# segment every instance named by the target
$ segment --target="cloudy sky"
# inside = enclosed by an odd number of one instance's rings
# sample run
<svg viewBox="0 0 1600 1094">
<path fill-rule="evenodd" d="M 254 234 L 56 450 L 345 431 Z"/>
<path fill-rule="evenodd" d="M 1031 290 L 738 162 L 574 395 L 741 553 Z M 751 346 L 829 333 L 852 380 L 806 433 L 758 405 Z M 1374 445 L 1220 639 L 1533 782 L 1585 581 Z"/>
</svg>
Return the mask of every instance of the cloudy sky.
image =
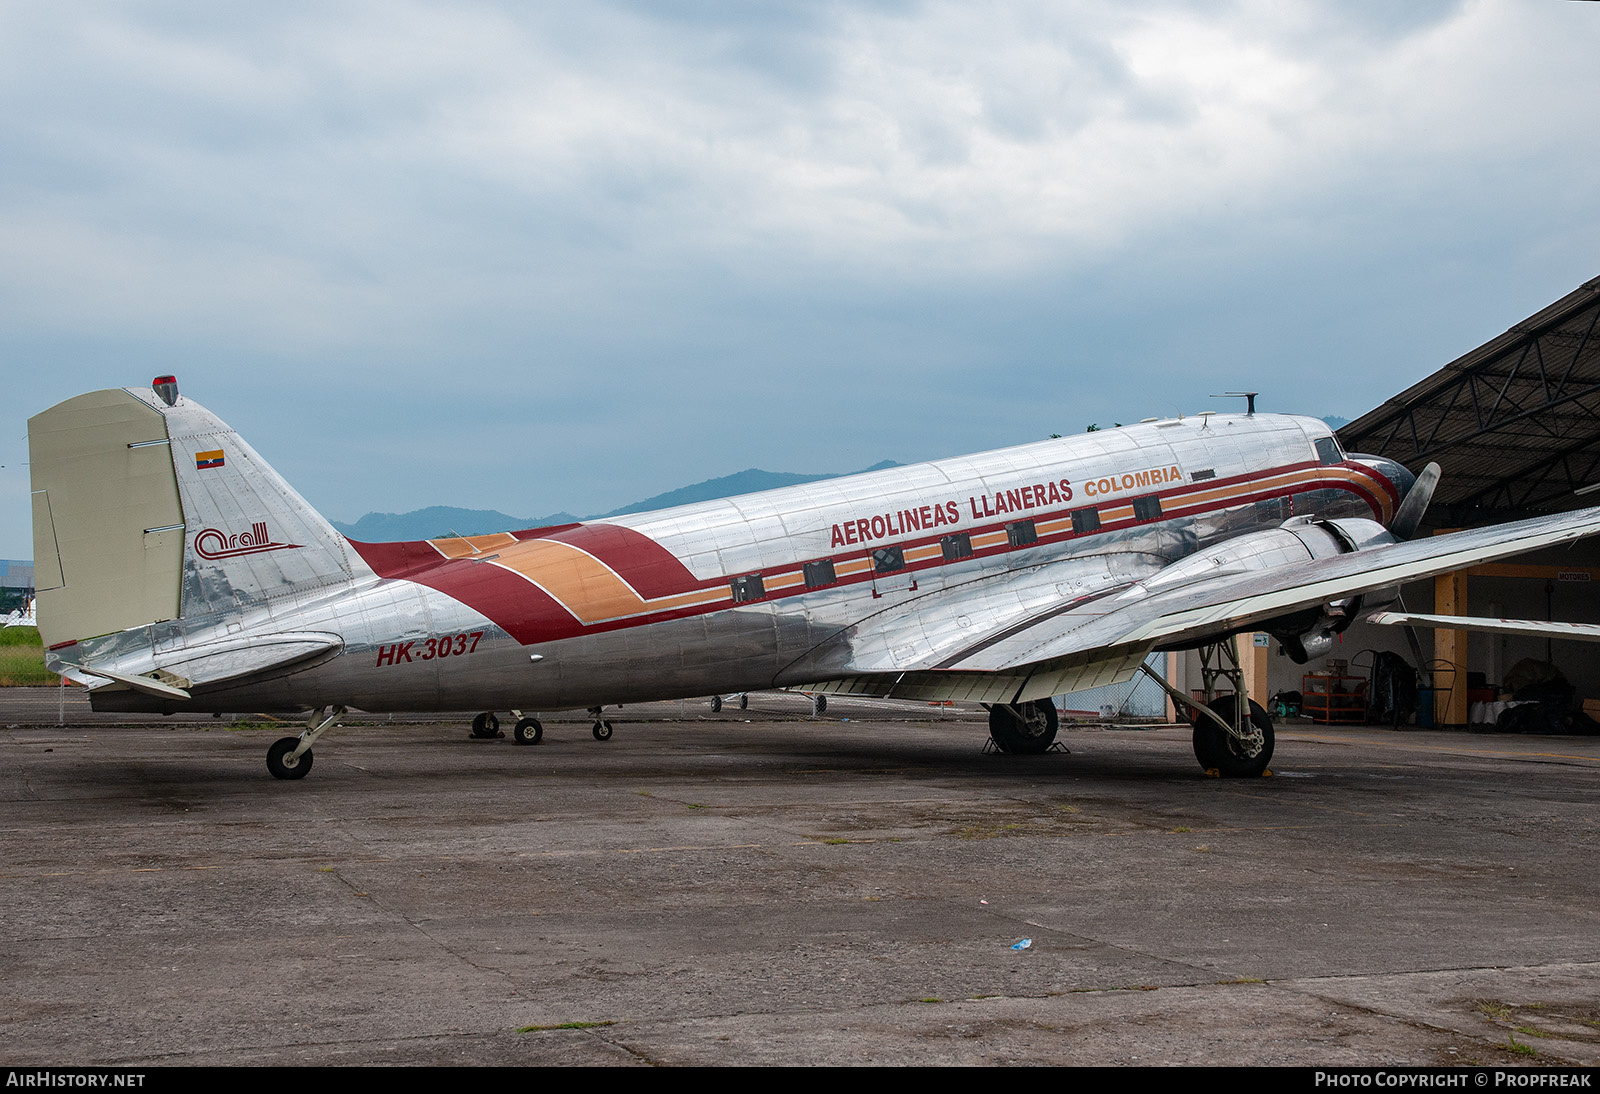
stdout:
<svg viewBox="0 0 1600 1094">
<path fill-rule="evenodd" d="M 319 3 L 246 6 L 86 1 L 63 5 L 0 1 L 0 410 L 0 557 L 29 558 L 25 418 L 73 394 L 176 372 L 184 390 L 233 424 L 330 518 L 449 504 L 526 514 L 602 511 L 663 490 L 749 467 L 817 473 L 973 451 L 1140 417 L 1215 408 L 1211 392 L 1259 387 L 1264 408 L 1353 417 L 1600 272 L 1599 5 L 1559 0 L 899 3 Z"/>
</svg>

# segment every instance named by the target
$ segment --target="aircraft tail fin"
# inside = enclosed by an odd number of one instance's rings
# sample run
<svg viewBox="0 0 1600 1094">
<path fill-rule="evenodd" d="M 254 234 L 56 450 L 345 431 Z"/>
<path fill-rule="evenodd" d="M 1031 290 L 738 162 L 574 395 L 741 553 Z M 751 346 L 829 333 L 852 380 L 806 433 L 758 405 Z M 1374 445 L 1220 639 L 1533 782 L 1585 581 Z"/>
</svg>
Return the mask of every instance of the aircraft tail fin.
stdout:
<svg viewBox="0 0 1600 1094">
<path fill-rule="evenodd" d="M 50 647 L 174 619 L 189 624 L 243 613 L 285 597 L 305 597 L 367 571 L 345 540 L 227 425 L 196 402 L 178 396 L 173 382 L 170 406 L 159 390 L 109 389 L 67 400 L 29 419 L 38 614 L 42 640 Z"/>
</svg>

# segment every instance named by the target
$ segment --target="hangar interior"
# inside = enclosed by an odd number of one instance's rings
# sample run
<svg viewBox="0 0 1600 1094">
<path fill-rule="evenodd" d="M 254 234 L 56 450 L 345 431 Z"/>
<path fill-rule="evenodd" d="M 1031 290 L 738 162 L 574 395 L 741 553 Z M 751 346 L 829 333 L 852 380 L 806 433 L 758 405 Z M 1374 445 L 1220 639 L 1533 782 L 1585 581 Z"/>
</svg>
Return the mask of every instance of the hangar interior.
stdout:
<svg viewBox="0 0 1600 1094">
<path fill-rule="evenodd" d="M 1600 278 L 1596 278 L 1341 428 L 1337 435 L 1347 451 L 1389 457 L 1418 473 L 1429 461 L 1440 464 L 1442 477 L 1419 536 L 1600 505 Z M 1600 536 L 1408 585 L 1401 592 L 1409 612 L 1574 622 L 1600 622 Z M 1418 629 L 1423 668 L 1432 670 L 1432 710 L 1424 692 L 1416 723 L 1458 727 L 1493 719 L 1501 709 L 1473 704 L 1500 699 L 1498 689 L 1524 658 L 1554 664 L 1575 690 L 1574 705 L 1600 698 L 1600 643 L 1558 638 Z M 1306 695 L 1306 675 L 1322 676 L 1312 689 L 1354 688 L 1369 677 L 1377 655 L 1387 650 L 1416 665 L 1404 628 L 1369 624 L 1361 611 L 1331 655 L 1298 666 L 1265 634 L 1239 636 L 1247 686 L 1258 701 L 1291 691 Z M 1182 688 L 1199 686 L 1199 660 L 1193 653 L 1173 656 L 1169 679 Z M 1355 701 L 1311 699 L 1311 707 L 1329 708 L 1333 721 L 1358 721 Z M 1326 682 L 1329 676 L 1346 678 L 1344 684 Z"/>
</svg>

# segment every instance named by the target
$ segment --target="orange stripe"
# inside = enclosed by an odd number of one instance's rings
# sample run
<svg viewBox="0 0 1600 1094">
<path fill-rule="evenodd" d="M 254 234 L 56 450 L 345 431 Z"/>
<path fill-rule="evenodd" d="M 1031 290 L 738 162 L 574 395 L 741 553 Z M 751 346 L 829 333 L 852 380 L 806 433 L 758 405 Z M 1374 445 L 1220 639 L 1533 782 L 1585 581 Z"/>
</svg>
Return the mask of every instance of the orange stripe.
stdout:
<svg viewBox="0 0 1600 1094">
<path fill-rule="evenodd" d="M 729 598 L 731 594 L 727 588 L 704 589 L 647 601 L 611 568 L 581 549 L 558 541 L 536 539 L 518 542 L 500 551 L 489 564 L 514 572 L 536 585 L 560 603 L 578 620 L 587 625 L 638 615 L 697 605 Z"/>
</svg>

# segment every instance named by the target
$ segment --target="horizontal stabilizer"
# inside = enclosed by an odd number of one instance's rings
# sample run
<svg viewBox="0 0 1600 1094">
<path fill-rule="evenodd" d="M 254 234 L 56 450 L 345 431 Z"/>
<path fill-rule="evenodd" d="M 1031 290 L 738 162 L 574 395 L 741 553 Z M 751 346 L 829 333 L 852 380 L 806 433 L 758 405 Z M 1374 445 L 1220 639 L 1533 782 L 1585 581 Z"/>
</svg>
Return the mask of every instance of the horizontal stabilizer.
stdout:
<svg viewBox="0 0 1600 1094">
<path fill-rule="evenodd" d="M 286 632 L 207 643 L 156 656 L 160 670 L 188 679 L 192 686 L 219 683 L 283 667 L 343 648 L 340 635 L 322 632 Z"/>
<path fill-rule="evenodd" d="M 104 678 L 149 694 L 171 699 L 190 699 L 189 689 L 236 680 L 288 667 L 343 649 L 343 639 L 337 634 L 309 631 L 239 637 L 178 648 L 143 653 L 139 658 L 119 657 L 115 670 L 90 664 L 79 666 L 63 664 L 60 668 L 74 668 L 87 675 Z M 148 673 L 158 673 L 160 678 L 152 678 Z"/>
<path fill-rule="evenodd" d="M 187 700 L 192 696 L 187 691 L 148 677 L 107 670 L 82 669 L 82 672 L 90 676 L 101 678 L 124 685 L 142 693 L 164 698 Z"/>
<path fill-rule="evenodd" d="M 1504 619 L 1499 618 L 1381 612 L 1376 612 L 1367 617 L 1368 621 L 1375 624 L 1409 626 L 1517 635 L 1526 635 L 1594 642 L 1600 642 L 1600 625 L 1583 623 Z"/>
</svg>

